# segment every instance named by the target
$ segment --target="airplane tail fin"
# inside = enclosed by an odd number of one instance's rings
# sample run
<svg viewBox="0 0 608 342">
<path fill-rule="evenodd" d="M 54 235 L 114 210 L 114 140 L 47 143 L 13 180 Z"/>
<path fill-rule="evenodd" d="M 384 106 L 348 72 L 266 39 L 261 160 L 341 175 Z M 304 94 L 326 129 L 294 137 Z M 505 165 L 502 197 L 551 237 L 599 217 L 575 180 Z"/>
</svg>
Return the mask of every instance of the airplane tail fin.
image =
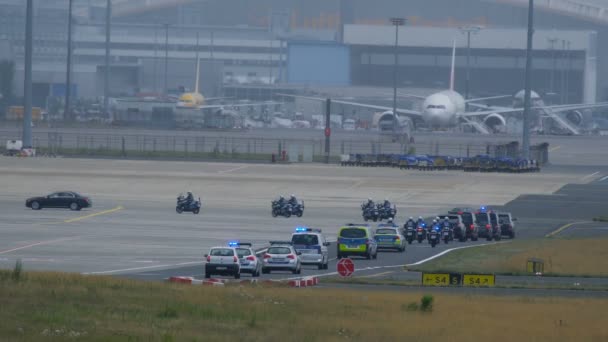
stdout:
<svg viewBox="0 0 608 342">
<path fill-rule="evenodd" d="M 196 67 L 195 84 L 195 88 L 194 92 L 198 94 L 199 92 L 200 63 L 199 52 L 199 36 L 197 32 L 196 56 Z"/>
<path fill-rule="evenodd" d="M 451 62 L 450 81 L 450 90 L 454 91 L 455 73 L 455 56 L 456 46 L 456 42 L 454 39 L 453 43 L 452 56 Z"/>
</svg>

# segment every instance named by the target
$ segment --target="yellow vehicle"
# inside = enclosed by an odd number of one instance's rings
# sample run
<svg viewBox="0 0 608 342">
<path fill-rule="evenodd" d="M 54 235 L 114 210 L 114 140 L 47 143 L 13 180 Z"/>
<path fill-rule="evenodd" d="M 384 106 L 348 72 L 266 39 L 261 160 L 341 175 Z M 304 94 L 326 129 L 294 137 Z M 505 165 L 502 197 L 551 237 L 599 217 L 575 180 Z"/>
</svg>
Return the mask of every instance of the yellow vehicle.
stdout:
<svg viewBox="0 0 608 342">
<path fill-rule="evenodd" d="M 352 255 L 359 256 L 363 256 L 369 259 L 377 259 L 377 244 L 374 235 L 370 226 L 366 224 L 356 224 L 350 223 L 340 228 L 338 235 L 337 248 L 337 258 L 345 258 Z"/>
</svg>

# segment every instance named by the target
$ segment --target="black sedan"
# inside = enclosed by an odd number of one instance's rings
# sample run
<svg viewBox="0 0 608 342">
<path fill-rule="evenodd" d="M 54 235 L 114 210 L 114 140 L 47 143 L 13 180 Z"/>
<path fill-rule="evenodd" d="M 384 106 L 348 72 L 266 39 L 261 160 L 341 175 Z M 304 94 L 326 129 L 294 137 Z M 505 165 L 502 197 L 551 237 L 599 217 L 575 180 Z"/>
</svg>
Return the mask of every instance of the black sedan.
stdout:
<svg viewBox="0 0 608 342">
<path fill-rule="evenodd" d="M 71 191 L 64 191 L 62 192 L 57 192 L 41 197 L 34 197 L 27 199 L 25 204 L 25 206 L 34 210 L 39 210 L 43 208 L 68 208 L 75 211 L 83 208 L 87 208 L 93 206 L 90 198 Z"/>
</svg>

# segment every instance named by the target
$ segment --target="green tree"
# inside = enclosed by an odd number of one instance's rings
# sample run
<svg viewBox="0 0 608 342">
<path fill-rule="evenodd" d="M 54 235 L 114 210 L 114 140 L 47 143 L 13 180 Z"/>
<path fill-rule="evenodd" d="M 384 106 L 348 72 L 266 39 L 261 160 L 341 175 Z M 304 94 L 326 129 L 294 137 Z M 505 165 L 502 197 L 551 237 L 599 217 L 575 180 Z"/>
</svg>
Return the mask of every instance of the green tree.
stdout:
<svg viewBox="0 0 608 342">
<path fill-rule="evenodd" d="M 15 65 L 13 61 L 7 60 L 2 60 L 0 63 L 0 94 L 2 94 L 2 99 L 0 99 L 0 117 L 4 118 L 6 111 L 8 107 L 12 102 L 14 93 L 14 85 Z"/>
</svg>

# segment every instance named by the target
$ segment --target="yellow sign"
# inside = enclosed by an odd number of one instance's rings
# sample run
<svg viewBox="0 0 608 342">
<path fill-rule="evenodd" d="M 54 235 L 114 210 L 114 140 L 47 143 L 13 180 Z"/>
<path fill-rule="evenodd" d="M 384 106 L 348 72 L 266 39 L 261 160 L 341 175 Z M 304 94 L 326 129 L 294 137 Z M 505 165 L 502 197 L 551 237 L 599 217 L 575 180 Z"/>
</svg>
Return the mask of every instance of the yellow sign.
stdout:
<svg viewBox="0 0 608 342">
<path fill-rule="evenodd" d="M 463 286 L 475 287 L 476 286 L 487 286 L 491 287 L 495 286 L 495 275 L 468 274 L 464 274 L 463 277 Z"/>
<path fill-rule="evenodd" d="M 6 117 L 7 119 L 12 120 L 19 120 L 23 119 L 24 111 L 24 107 L 22 106 L 11 106 L 8 110 Z M 39 120 L 41 116 L 41 108 L 37 107 L 32 107 L 32 119 L 35 120 Z"/>
<path fill-rule="evenodd" d="M 423 273 L 422 276 L 422 285 L 425 286 L 449 286 L 450 284 L 450 274 L 446 273 Z"/>
</svg>

